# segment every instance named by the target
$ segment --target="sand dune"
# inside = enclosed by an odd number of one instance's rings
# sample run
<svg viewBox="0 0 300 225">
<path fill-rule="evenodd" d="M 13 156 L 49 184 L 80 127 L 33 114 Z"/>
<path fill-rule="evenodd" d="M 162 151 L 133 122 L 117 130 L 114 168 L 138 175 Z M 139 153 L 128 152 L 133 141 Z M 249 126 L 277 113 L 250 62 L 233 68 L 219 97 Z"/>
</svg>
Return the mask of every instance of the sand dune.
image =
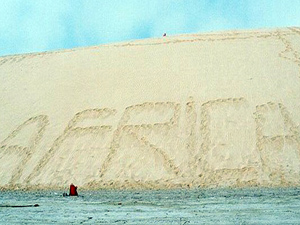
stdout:
<svg viewBox="0 0 300 225">
<path fill-rule="evenodd" d="M 0 187 L 9 189 L 22 188 L 34 189 L 63 188 L 72 182 L 85 189 L 102 188 L 158 188 L 191 187 L 291 186 L 300 185 L 300 28 L 283 28 L 266 30 L 232 31 L 202 34 L 193 34 L 135 41 L 61 51 L 0 57 Z"/>
</svg>

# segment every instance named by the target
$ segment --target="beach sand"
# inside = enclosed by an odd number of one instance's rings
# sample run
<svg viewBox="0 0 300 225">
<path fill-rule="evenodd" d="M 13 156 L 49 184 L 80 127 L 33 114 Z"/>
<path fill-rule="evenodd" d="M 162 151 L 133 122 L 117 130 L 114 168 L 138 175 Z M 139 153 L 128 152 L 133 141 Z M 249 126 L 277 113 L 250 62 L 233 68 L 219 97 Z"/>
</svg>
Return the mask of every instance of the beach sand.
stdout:
<svg viewBox="0 0 300 225">
<path fill-rule="evenodd" d="M 204 189 L 185 190 L 112 190 L 90 191 L 80 191 L 80 197 L 62 197 L 62 192 L 53 190 L 33 191 L 10 191 L 2 192 L 0 196 L 0 212 L 2 216 L 0 218 L 0 224 L 103 224 L 107 225 L 130 224 L 156 225 L 175 224 L 185 225 L 202 224 L 298 224 L 300 219 L 300 211 L 299 188 L 290 188 L 282 189 L 278 188 L 266 189 L 262 188 L 240 189 Z M 15 208 L 10 206 L 32 205 L 38 203 L 38 207 Z"/>
<path fill-rule="evenodd" d="M 298 186 L 300 181 L 300 28 L 295 28 L 270 29 L 182 35 L 66 50 L 0 57 L 0 189 L 51 189 L 64 188 L 72 183 L 89 190 L 101 188 L 132 189 L 164 189 L 168 188 L 277 186 Z"/>
</svg>

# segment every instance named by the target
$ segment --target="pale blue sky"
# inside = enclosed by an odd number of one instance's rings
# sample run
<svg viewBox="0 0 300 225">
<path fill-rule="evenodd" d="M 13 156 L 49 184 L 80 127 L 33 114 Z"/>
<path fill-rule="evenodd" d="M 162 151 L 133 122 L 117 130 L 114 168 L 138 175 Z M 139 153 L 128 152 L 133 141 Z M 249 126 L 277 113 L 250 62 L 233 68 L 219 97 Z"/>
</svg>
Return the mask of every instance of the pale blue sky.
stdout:
<svg viewBox="0 0 300 225">
<path fill-rule="evenodd" d="M 300 0 L 0 0 L 0 56 L 12 54 L 47 51 L 68 48 L 96 45 L 114 42 L 155 37 L 161 37 L 165 31 L 168 35 L 235 29 L 271 28 L 276 27 L 300 26 Z"/>
</svg>

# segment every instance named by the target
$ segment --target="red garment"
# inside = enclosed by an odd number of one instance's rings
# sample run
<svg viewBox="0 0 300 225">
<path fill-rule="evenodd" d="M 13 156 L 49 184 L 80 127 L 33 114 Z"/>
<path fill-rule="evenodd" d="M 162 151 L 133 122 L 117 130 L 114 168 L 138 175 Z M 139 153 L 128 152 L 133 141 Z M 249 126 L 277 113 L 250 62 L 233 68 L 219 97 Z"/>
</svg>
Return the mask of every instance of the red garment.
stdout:
<svg viewBox="0 0 300 225">
<path fill-rule="evenodd" d="M 72 196 L 78 196 L 77 190 L 77 186 L 76 186 L 73 184 L 70 185 L 70 190 L 69 195 Z"/>
</svg>

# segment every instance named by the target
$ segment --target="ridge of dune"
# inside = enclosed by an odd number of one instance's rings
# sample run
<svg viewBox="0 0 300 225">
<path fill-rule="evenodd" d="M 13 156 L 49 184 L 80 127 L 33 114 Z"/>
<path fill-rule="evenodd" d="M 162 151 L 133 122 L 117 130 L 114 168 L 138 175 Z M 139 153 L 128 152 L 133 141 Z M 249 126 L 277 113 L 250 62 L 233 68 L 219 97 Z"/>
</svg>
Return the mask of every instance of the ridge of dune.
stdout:
<svg viewBox="0 0 300 225">
<path fill-rule="evenodd" d="M 0 57 L 0 189 L 15 189 L 19 188 L 34 189 L 62 188 L 73 182 L 85 189 L 110 188 L 151 188 L 206 187 L 299 186 L 300 178 L 300 27 L 287 28 L 190 34 L 118 43 L 67 50 Z"/>
</svg>

